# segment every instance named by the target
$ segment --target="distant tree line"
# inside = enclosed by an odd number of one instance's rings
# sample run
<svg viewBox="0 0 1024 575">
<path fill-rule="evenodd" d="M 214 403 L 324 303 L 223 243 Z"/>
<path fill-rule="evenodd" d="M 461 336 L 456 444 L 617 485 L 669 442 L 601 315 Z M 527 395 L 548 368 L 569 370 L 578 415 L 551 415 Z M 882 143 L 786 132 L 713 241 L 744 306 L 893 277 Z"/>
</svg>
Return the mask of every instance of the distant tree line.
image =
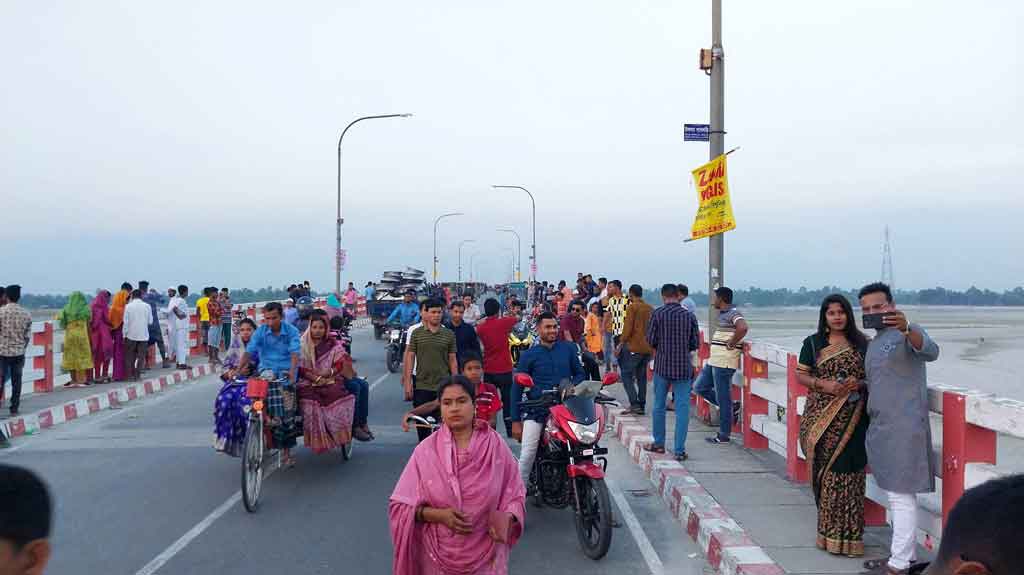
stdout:
<svg viewBox="0 0 1024 575">
<path fill-rule="evenodd" d="M 279 288 L 269 286 L 255 290 L 244 288 L 234 289 L 230 291 L 232 302 L 236 304 L 286 299 L 288 297 L 287 286 Z M 23 294 L 20 303 L 27 308 L 36 309 L 60 309 L 67 303 L 68 295 L 64 294 Z M 187 300 L 190 305 L 194 305 L 201 295 L 202 287 L 197 288 L 190 286 L 191 290 Z M 85 293 L 87 298 L 91 303 L 94 293 Z M 159 290 L 161 295 L 166 297 L 166 286 L 163 290 Z"/>
<path fill-rule="evenodd" d="M 897 290 L 893 297 L 897 303 L 907 305 L 1003 306 L 1024 306 L 1024 287 L 1019 287 L 999 293 L 987 289 L 983 290 L 973 286 L 964 292 L 939 287 L 919 290 Z M 734 290 L 734 302 L 738 305 L 747 305 L 761 307 L 777 307 L 818 306 L 827 295 L 837 293 L 845 295 L 856 305 L 859 288 L 848 289 L 832 286 L 818 289 L 809 289 L 804 287 L 794 290 L 787 288 L 767 290 L 754 287 L 747 289 Z M 703 292 L 690 293 L 698 305 L 704 306 L 708 305 L 708 295 Z M 644 297 L 649 301 L 660 301 L 660 291 L 648 290 Z"/>
</svg>

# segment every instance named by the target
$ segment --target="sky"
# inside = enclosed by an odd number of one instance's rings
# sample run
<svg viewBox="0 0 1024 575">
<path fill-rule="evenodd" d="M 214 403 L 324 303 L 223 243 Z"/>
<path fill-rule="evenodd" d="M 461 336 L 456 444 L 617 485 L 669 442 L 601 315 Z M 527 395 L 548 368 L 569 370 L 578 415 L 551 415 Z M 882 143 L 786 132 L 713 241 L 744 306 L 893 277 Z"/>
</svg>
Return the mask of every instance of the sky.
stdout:
<svg viewBox="0 0 1024 575">
<path fill-rule="evenodd" d="M 515 239 L 495 228 L 514 227 L 522 237 L 522 271 L 527 274 L 532 217 L 526 193 L 491 190 L 491 184 L 525 185 L 536 197 L 538 279 L 573 280 L 578 270 L 653 287 L 667 281 L 706 286 L 708 240 L 685 243 L 698 203 L 689 172 L 709 159 L 707 144 L 682 141 L 682 124 L 708 122 L 709 81 L 698 68 L 698 51 L 710 45 L 710 0 L 508 2 L 452 1 L 240 2 L 67 2 L 10 0 L 0 3 L 0 215 L 0 283 L 21 283 L 29 293 L 64 293 L 147 279 L 156 285 L 278 286 L 309 279 L 316 290 L 334 286 L 337 138 L 349 121 L 366 114 L 413 113 L 411 118 L 364 121 L 348 131 L 343 144 L 344 280 L 362 285 L 389 269 L 430 269 L 434 219 L 447 211 L 466 215 L 442 220 L 437 238 L 440 279 L 457 279 L 459 243 L 464 239 L 463 278 L 473 255 L 478 280 L 506 281 L 514 255 Z M 1020 2 L 882 1 L 841 2 L 724 0 L 726 149 L 741 147 L 729 157 L 729 180 L 737 229 L 725 235 L 725 283 L 734 287 L 858 286 L 880 278 L 884 226 L 891 227 L 895 284 L 904 289 L 931 287 L 1007 289 L 1024 284 L 1024 175 L 1021 42 L 1017 28 L 1024 11 Z"/>
</svg>

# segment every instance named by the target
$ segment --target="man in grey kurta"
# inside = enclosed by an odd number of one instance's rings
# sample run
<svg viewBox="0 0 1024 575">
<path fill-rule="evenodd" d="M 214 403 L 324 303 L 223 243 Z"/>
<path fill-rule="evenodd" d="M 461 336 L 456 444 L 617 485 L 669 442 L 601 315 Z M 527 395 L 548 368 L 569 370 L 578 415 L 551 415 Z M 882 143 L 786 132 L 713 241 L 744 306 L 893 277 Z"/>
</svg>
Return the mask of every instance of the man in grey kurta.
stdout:
<svg viewBox="0 0 1024 575">
<path fill-rule="evenodd" d="M 865 360 L 870 423 L 866 440 L 868 459 L 874 477 L 879 486 L 887 492 L 892 513 L 893 535 L 889 567 L 898 572 L 908 569 L 915 559 L 917 521 L 916 494 L 935 490 L 935 470 L 931 456 L 931 439 L 926 371 L 925 363 L 936 360 L 939 355 L 939 347 L 918 324 L 908 322 L 906 316 L 894 307 L 890 287 L 879 283 L 866 286 L 860 291 L 860 302 L 864 314 L 884 313 L 884 326 L 870 343 Z"/>
</svg>

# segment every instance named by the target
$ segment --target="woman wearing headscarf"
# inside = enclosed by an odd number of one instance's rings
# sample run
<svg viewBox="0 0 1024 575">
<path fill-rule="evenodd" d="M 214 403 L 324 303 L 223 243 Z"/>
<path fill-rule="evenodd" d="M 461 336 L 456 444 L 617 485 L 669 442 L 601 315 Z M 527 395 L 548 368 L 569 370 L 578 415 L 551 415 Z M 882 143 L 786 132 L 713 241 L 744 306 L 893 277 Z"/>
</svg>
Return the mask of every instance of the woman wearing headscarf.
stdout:
<svg viewBox="0 0 1024 575">
<path fill-rule="evenodd" d="M 124 381 L 126 374 L 124 356 L 123 324 L 125 308 L 128 302 L 131 291 L 131 284 L 124 283 L 113 299 L 108 315 L 109 321 L 111 326 L 113 370 L 113 381 Z"/>
<path fill-rule="evenodd" d="M 93 383 L 107 383 L 111 381 L 109 371 L 110 365 L 113 355 L 112 329 L 108 315 L 108 310 L 111 295 L 109 291 L 101 289 L 98 292 L 91 305 L 90 335 L 93 366 Z"/>
<path fill-rule="evenodd" d="M 253 319 L 245 318 L 239 322 L 238 332 L 233 339 L 223 360 L 223 370 L 221 377 L 224 383 L 216 398 L 214 416 L 215 430 L 214 449 L 236 457 L 241 455 L 247 424 L 247 415 L 244 409 L 250 402 L 246 395 L 246 382 L 237 378 L 252 376 L 254 366 L 258 365 L 259 359 L 256 353 L 252 353 L 245 373 L 239 371 L 241 359 L 250 340 L 257 327 Z"/>
<path fill-rule="evenodd" d="M 351 360 L 341 344 L 330 332 L 326 313 L 313 313 L 309 319 L 309 326 L 302 336 L 297 394 L 302 415 L 304 443 L 317 454 L 342 447 L 352 441 L 352 431 L 356 397 L 346 389 L 345 381 L 355 376 Z"/>
<path fill-rule="evenodd" d="M 94 368 L 89 336 L 89 328 L 91 317 L 91 311 L 84 295 L 78 290 L 69 295 L 68 301 L 57 317 L 60 326 L 64 331 L 64 342 L 61 366 L 64 371 L 71 373 L 71 380 L 70 385 L 77 386 L 89 385 L 89 371 Z"/>
<path fill-rule="evenodd" d="M 452 376 L 441 379 L 438 391 L 444 424 L 416 447 L 390 498 L 389 509 L 390 528 L 394 547 L 393 570 L 394 575 L 507 575 L 510 550 L 523 531 L 525 490 L 515 459 L 506 443 L 488 424 L 475 418 L 475 388 L 464 376 Z"/>
</svg>

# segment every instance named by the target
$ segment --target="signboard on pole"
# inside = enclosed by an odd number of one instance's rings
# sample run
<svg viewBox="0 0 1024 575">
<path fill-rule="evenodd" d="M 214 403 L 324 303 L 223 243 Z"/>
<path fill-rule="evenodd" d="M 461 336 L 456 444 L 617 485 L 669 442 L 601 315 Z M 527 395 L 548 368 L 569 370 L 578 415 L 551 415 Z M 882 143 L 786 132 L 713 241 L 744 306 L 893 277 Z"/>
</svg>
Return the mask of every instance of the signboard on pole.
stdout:
<svg viewBox="0 0 1024 575">
<path fill-rule="evenodd" d="M 736 226 L 732 210 L 727 177 L 727 156 L 723 154 L 692 171 L 693 180 L 697 190 L 699 205 L 695 220 L 691 230 L 691 240 L 701 239 L 735 229 Z"/>
<path fill-rule="evenodd" d="M 337 267 L 342 270 L 344 269 L 346 263 L 347 257 L 347 252 L 344 248 L 337 251 Z"/>
<path fill-rule="evenodd" d="M 693 141 L 708 142 L 710 138 L 710 124 L 684 124 L 684 141 Z"/>
</svg>

